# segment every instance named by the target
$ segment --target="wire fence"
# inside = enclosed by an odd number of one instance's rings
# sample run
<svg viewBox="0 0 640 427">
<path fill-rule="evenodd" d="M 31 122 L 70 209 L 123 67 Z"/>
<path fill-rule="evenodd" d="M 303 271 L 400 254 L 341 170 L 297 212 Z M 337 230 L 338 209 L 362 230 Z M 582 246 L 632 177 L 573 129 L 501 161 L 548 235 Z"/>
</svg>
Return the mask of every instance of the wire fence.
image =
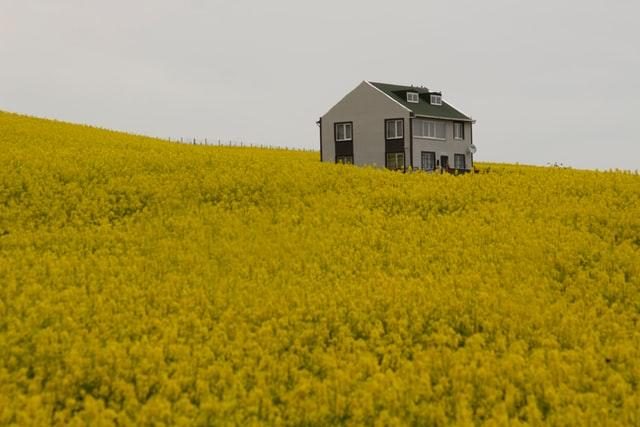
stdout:
<svg viewBox="0 0 640 427">
<path fill-rule="evenodd" d="M 279 146 L 271 145 L 259 144 L 251 142 L 246 142 L 242 140 L 233 139 L 211 138 L 181 137 L 170 137 L 166 139 L 170 142 L 184 144 L 229 147 L 244 147 L 294 151 L 313 152 L 318 151 L 317 149 L 298 147 Z"/>
</svg>

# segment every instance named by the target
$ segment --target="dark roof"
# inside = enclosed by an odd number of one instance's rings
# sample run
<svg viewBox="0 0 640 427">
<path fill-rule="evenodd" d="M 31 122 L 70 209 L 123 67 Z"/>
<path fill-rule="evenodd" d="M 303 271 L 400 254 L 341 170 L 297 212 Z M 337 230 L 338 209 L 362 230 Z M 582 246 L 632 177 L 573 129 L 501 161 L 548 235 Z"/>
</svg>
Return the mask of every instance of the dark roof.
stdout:
<svg viewBox="0 0 640 427">
<path fill-rule="evenodd" d="M 370 84 L 382 91 L 396 101 L 410 110 L 417 115 L 460 120 L 472 120 L 472 119 L 442 100 L 442 105 L 439 106 L 430 104 L 429 94 L 442 94 L 438 91 L 429 91 L 427 88 L 421 87 L 406 86 L 382 83 L 370 82 Z M 419 92 L 419 103 L 411 103 L 407 102 L 406 95 L 407 92 Z"/>
</svg>

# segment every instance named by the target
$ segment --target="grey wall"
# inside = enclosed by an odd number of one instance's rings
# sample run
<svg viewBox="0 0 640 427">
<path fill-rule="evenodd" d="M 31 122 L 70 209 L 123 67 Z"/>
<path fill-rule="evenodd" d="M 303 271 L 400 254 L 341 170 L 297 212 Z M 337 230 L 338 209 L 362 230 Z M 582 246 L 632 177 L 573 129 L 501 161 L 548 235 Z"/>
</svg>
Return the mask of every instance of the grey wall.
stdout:
<svg viewBox="0 0 640 427">
<path fill-rule="evenodd" d="M 329 162 L 335 162 L 335 146 L 334 123 L 349 121 L 353 122 L 353 137 L 354 163 L 360 165 L 368 164 L 385 167 L 385 119 L 396 118 L 404 118 L 405 156 L 408 165 L 409 145 L 409 111 L 367 83 L 362 82 L 326 113 L 322 118 L 322 160 Z"/>
<path fill-rule="evenodd" d="M 467 169 L 471 169 L 471 156 L 466 152 L 471 144 L 471 123 L 467 122 L 464 123 L 464 140 L 457 140 L 453 138 L 453 121 L 430 119 L 425 118 L 424 120 L 429 120 L 445 122 L 446 128 L 446 140 L 436 140 L 427 138 L 423 138 L 414 136 L 413 141 L 414 168 L 421 168 L 421 151 L 432 151 L 436 153 L 436 160 L 440 159 L 440 155 L 448 155 L 450 168 L 454 166 L 454 154 L 465 154 L 466 164 Z M 414 126 L 416 121 L 422 119 L 418 117 L 414 119 Z"/>
</svg>

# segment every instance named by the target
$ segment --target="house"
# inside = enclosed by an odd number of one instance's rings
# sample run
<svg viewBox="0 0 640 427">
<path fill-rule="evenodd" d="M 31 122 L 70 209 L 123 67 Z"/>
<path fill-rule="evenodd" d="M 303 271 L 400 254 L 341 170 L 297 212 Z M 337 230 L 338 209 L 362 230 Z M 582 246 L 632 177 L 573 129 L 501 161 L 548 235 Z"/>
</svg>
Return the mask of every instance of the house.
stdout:
<svg viewBox="0 0 640 427">
<path fill-rule="evenodd" d="M 363 81 L 319 119 L 321 161 L 362 165 L 373 165 L 396 170 L 419 169 L 427 171 L 441 170 L 466 172 L 473 168 L 473 154 L 475 150 L 473 143 L 472 126 L 475 121 L 444 100 L 441 92 L 425 88 Z"/>
</svg>

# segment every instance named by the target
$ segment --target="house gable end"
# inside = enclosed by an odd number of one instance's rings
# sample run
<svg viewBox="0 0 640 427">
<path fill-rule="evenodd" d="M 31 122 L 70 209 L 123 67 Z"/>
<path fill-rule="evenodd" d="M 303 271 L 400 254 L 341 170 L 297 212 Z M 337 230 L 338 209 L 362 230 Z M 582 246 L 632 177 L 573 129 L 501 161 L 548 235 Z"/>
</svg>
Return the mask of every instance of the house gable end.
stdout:
<svg viewBox="0 0 640 427">
<path fill-rule="evenodd" d="M 373 93 L 382 102 L 388 103 L 389 113 L 404 114 L 411 111 L 410 109 L 397 102 L 397 101 L 366 81 L 364 81 L 346 95 L 325 113 L 322 117 L 344 112 L 341 110 L 355 110 L 359 114 L 367 112 L 368 104 L 364 100 L 370 99 Z M 359 99 L 363 99 L 362 103 L 359 102 Z"/>
<path fill-rule="evenodd" d="M 385 166 L 385 119 L 400 118 L 404 119 L 405 126 L 404 133 L 409 135 L 410 111 L 365 81 L 363 81 L 327 112 L 321 119 L 321 143 L 322 157 L 323 161 L 337 162 L 340 151 L 347 144 L 353 147 L 353 162 L 357 164 L 371 164 L 381 166 Z M 347 122 L 352 123 L 352 139 L 348 142 L 338 141 L 336 125 Z"/>
</svg>

